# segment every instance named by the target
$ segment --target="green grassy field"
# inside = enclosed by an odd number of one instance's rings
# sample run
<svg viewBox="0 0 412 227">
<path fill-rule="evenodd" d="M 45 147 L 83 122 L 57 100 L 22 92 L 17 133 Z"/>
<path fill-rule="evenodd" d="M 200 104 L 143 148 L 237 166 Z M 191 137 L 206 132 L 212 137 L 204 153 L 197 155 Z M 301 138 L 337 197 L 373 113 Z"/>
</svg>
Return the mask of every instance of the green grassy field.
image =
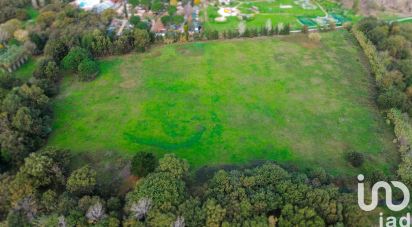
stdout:
<svg viewBox="0 0 412 227">
<path fill-rule="evenodd" d="M 152 151 L 159 155 L 172 152 L 187 160 L 196 168 L 205 165 L 238 164 L 260 159 L 276 160 L 282 163 L 294 164 L 302 168 L 321 166 L 332 174 L 355 174 L 369 172 L 379 169 L 387 171 L 396 166 L 398 156 L 392 141 L 393 137 L 390 127 L 384 123 L 383 117 L 378 113 L 371 96 L 374 90 L 367 72 L 360 59 L 359 51 L 346 31 L 324 33 L 320 44 L 313 43 L 304 36 L 290 36 L 282 38 L 270 38 L 179 44 L 153 48 L 149 53 L 114 57 L 100 61 L 101 73 L 97 80 L 87 83 L 76 82 L 74 78 L 66 78 L 62 85 L 60 95 L 54 100 L 55 119 L 49 145 L 71 149 L 76 153 L 115 151 L 127 156 L 143 150 Z M 361 170 L 351 167 L 343 158 L 345 152 L 351 150 L 362 152 L 366 155 L 366 161 Z"/>
<path fill-rule="evenodd" d="M 21 79 L 23 81 L 28 81 L 31 77 L 35 69 L 38 58 L 33 57 L 29 57 L 31 58 L 20 68 L 14 72 L 17 78 Z"/>
<path fill-rule="evenodd" d="M 242 13 L 251 14 L 255 13 L 251 9 L 251 7 L 257 7 L 260 13 L 255 15 L 253 19 L 246 21 L 246 25 L 250 28 L 260 28 L 266 24 L 267 20 L 271 20 L 273 25 L 282 23 L 285 24 L 290 24 L 293 29 L 299 29 L 302 25 L 297 21 L 297 16 L 302 16 L 314 18 L 318 16 L 324 16 L 325 14 L 319 7 L 312 10 L 303 9 L 300 5 L 295 4 L 293 0 L 262 1 L 259 0 L 255 1 L 239 1 L 230 6 L 232 7 L 236 6 Z M 206 30 L 216 30 L 220 31 L 237 29 L 240 20 L 236 17 L 229 17 L 227 21 L 223 22 L 216 22 L 214 19 L 219 16 L 218 11 L 219 7 L 210 6 L 207 8 L 208 20 L 204 24 Z M 292 5 L 293 7 L 289 9 L 284 9 L 280 8 L 280 5 Z"/>
</svg>

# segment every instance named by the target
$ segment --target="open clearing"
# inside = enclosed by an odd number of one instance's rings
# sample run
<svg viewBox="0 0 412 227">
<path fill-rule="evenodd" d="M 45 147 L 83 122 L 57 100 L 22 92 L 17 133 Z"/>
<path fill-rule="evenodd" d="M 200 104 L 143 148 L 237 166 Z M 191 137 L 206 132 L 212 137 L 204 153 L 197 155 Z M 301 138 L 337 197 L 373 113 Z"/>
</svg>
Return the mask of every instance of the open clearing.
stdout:
<svg viewBox="0 0 412 227">
<path fill-rule="evenodd" d="M 153 48 L 150 52 L 106 59 L 100 62 L 102 72 L 96 80 L 89 83 L 80 83 L 71 78 L 66 78 L 62 85 L 61 93 L 54 102 L 55 119 L 49 145 L 71 149 L 76 153 L 114 151 L 127 155 L 143 150 L 152 151 L 160 155 L 172 152 L 187 160 L 196 168 L 206 165 L 235 164 L 261 159 L 276 160 L 281 163 L 294 164 L 302 168 L 320 166 L 333 174 L 356 174 L 379 170 L 388 171 L 396 165 L 398 157 L 395 147 L 391 142 L 393 138 L 390 127 L 384 123 L 382 115 L 378 113 L 372 99 L 373 87 L 370 76 L 360 60 L 359 51 L 345 30 L 324 34 L 320 44 L 312 43 L 303 36 L 181 44 Z M 343 158 L 345 152 L 354 150 L 365 153 L 366 161 L 361 170 L 351 167 Z"/>
</svg>

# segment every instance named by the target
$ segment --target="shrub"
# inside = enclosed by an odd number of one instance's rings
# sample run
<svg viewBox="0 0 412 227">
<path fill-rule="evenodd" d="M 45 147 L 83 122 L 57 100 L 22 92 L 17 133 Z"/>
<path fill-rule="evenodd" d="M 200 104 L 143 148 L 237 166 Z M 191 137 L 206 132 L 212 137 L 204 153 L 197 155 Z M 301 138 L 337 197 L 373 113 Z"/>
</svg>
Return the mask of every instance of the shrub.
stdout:
<svg viewBox="0 0 412 227">
<path fill-rule="evenodd" d="M 372 71 L 379 86 L 386 71 L 385 67 L 381 64 L 377 51 L 375 47 L 370 40 L 368 40 L 362 32 L 362 28 L 358 29 L 357 27 L 353 27 L 351 31 L 352 31 L 352 33 L 355 37 L 360 45 L 362 47 L 363 51 L 368 59 Z M 364 25 L 367 27 L 369 26 Z"/>
<path fill-rule="evenodd" d="M 364 162 L 364 158 L 363 154 L 355 151 L 350 151 L 352 152 L 347 153 L 345 158 L 352 166 L 356 167 L 360 167 Z"/>
<path fill-rule="evenodd" d="M 140 177 L 144 177 L 148 174 L 154 171 L 157 165 L 157 160 L 155 156 L 151 153 L 147 152 L 138 152 L 133 158 L 132 163 L 131 170 L 133 174 Z"/>
<path fill-rule="evenodd" d="M 80 47 L 75 47 L 71 49 L 70 49 L 69 53 L 63 58 L 62 63 L 63 67 L 66 69 L 75 71 L 79 69 L 78 68 L 79 64 L 85 60 L 90 58 L 90 55 L 88 51 L 87 50 Z"/>
<path fill-rule="evenodd" d="M 315 32 L 311 33 L 308 35 L 308 38 L 312 41 L 316 42 L 320 42 L 321 38 L 321 35 L 319 33 Z"/>
<path fill-rule="evenodd" d="M 78 66 L 78 72 L 79 80 L 84 81 L 90 81 L 96 78 L 96 77 L 99 72 L 99 68 L 96 62 L 92 60 L 88 59 L 83 60 Z"/>
<path fill-rule="evenodd" d="M 401 108 L 403 107 L 405 102 L 406 102 L 406 94 L 400 91 L 395 88 L 392 87 L 386 91 L 380 95 L 379 94 L 378 100 L 377 100 L 380 107 L 386 109 L 393 108 L 393 107 L 397 108 Z"/>
</svg>

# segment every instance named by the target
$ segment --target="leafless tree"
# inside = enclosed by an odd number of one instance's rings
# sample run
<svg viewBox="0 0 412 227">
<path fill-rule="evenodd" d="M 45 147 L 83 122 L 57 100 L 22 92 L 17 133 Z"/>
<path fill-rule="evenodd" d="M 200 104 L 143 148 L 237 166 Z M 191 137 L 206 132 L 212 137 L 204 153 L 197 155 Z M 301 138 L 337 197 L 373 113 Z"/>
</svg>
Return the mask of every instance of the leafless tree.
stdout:
<svg viewBox="0 0 412 227">
<path fill-rule="evenodd" d="M 180 216 L 179 215 L 173 225 L 173 227 L 185 227 L 185 221 L 184 217 Z"/>
<path fill-rule="evenodd" d="M 58 227 L 66 227 L 67 226 L 66 221 L 64 216 L 60 216 L 58 219 Z"/>
<path fill-rule="evenodd" d="M 130 210 L 133 212 L 133 215 L 136 219 L 141 220 L 145 218 L 152 205 L 152 200 L 147 198 L 141 198 L 137 203 L 133 203 Z"/>
<path fill-rule="evenodd" d="M 272 23 L 271 19 L 269 19 L 267 20 L 265 25 L 268 32 L 272 31 Z"/>
<path fill-rule="evenodd" d="M 23 199 L 18 203 L 16 208 L 19 210 L 22 210 L 26 215 L 29 221 L 31 221 L 35 219 L 37 212 L 38 211 L 36 201 L 30 196 L 28 197 L 26 197 Z"/>
<path fill-rule="evenodd" d="M 246 29 L 246 25 L 244 21 L 241 21 L 238 26 L 238 31 L 240 36 L 241 36 L 245 33 Z"/>
<path fill-rule="evenodd" d="M 97 222 L 105 217 L 105 212 L 102 204 L 99 200 L 97 203 L 91 206 L 88 210 L 86 214 L 86 218 L 92 223 L 97 223 Z"/>
</svg>

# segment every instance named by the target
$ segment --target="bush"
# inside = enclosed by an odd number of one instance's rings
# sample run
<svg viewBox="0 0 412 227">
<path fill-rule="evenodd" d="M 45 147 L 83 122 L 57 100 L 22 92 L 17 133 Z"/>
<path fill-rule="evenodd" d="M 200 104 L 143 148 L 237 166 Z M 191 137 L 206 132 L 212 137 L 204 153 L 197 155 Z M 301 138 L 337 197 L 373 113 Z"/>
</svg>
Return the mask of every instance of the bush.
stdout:
<svg viewBox="0 0 412 227">
<path fill-rule="evenodd" d="M 353 151 L 348 153 L 347 152 L 345 159 L 354 167 L 360 167 L 364 162 L 364 158 L 363 154 L 355 151 Z"/>
<path fill-rule="evenodd" d="M 406 101 L 406 95 L 402 92 L 398 90 L 395 88 L 391 87 L 390 89 L 379 95 L 378 100 L 377 100 L 380 107 L 384 109 L 395 108 L 403 108 L 404 105 Z"/>
<path fill-rule="evenodd" d="M 96 78 L 96 77 L 99 72 L 99 68 L 96 62 L 92 60 L 88 59 L 86 59 L 80 63 L 78 67 L 78 72 L 79 80 L 84 81 L 90 81 Z"/>
<path fill-rule="evenodd" d="M 63 58 L 62 63 L 63 67 L 66 69 L 74 71 L 78 70 L 78 68 L 79 64 L 85 60 L 90 58 L 90 55 L 88 51 L 87 50 L 80 47 L 75 47 L 71 49 L 70 49 L 69 53 Z"/>
<path fill-rule="evenodd" d="M 157 165 L 157 160 L 155 156 L 151 153 L 145 152 L 138 152 L 133 158 L 132 163 L 131 170 L 133 174 L 140 177 L 144 177 L 148 174 L 154 171 Z"/>
<path fill-rule="evenodd" d="M 47 58 L 42 58 L 36 66 L 35 71 L 34 69 L 33 76 L 37 79 L 45 79 L 53 82 L 57 81 L 59 74 L 59 70 L 58 66 L 54 60 L 46 57 Z"/>
<path fill-rule="evenodd" d="M 316 42 L 320 42 L 321 38 L 321 35 L 319 33 L 315 32 L 311 33 L 308 35 L 308 38 L 312 41 Z"/>
</svg>

